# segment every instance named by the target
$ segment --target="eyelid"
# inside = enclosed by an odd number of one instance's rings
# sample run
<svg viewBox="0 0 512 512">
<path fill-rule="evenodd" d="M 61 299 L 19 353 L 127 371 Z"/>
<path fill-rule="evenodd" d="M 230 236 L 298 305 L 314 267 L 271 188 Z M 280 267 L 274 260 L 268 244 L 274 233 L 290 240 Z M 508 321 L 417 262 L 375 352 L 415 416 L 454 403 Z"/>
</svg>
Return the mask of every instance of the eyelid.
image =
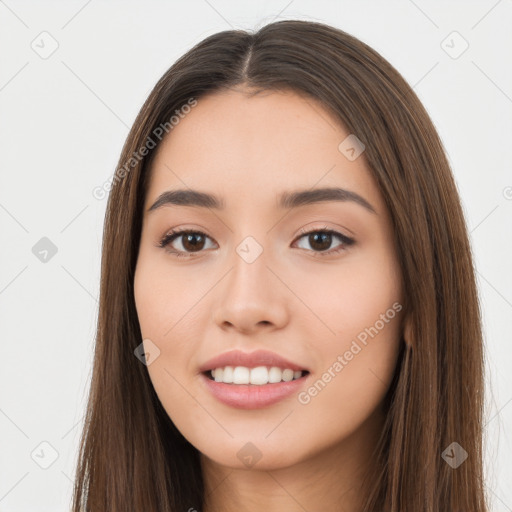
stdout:
<svg viewBox="0 0 512 512">
<path fill-rule="evenodd" d="M 332 233 L 339 236 L 345 240 L 350 241 L 350 243 L 355 243 L 355 236 L 353 232 L 344 226 L 336 225 L 333 228 L 324 222 L 319 225 L 317 224 L 311 226 L 311 223 L 301 228 L 297 237 L 309 234 L 319 232 L 327 232 Z"/>
<path fill-rule="evenodd" d="M 339 231 L 342 227 L 332 228 L 325 224 L 321 225 L 323 226 L 304 227 L 300 229 L 299 234 L 301 236 L 312 233 L 319 232 L 323 232 L 325 231 L 338 234 L 348 239 L 352 239 L 352 236 L 347 235 Z M 344 228 L 351 233 L 348 229 Z"/>
</svg>

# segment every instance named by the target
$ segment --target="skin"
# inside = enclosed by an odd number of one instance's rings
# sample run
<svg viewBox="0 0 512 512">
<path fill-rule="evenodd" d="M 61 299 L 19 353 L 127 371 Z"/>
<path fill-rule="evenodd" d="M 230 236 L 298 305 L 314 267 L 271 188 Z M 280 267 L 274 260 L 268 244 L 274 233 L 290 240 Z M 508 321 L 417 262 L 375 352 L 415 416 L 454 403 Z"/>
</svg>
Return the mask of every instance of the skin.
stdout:
<svg viewBox="0 0 512 512">
<path fill-rule="evenodd" d="M 205 511 L 297 511 L 330 510 L 357 511 L 361 505 L 363 473 L 372 462 L 372 451 L 383 425 L 382 403 L 395 369 L 401 334 L 401 313 L 397 313 L 346 365 L 305 405 L 295 394 L 276 404 L 255 410 L 242 410 L 225 405 L 211 395 L 200 378 L 199 366 L 214 356 L 234 348 L 249 352 L 259 349 L 269 349 L 311 370 L 301 391 L 313 385 L 353 343 L 364 329 L 374 325 L 394 303 L 402 304 L 402 284 L 389 213 L 362 156 L 351 162 L 337 147 L 349 134 L 317 101 L 289 91 L 266 92 L 251 98 L 240 88 L 203 97 L 162 142 L 154 161 L 144 207 L 143 228 L 134 282 L 136 306 L 142 334 L 159 348 L 161 354 L 147 367 L 153 386 L 171 419 L 189 442 L 199 450 L 207 494 Z M 277 196 L 283 191 L 339 186 L 363 196 L 375 209 L 374 214 L 355 202 L 328 201 L 286 210 L 277 208 Z M 147 213 L 148 209 L 162 192 L 178 188 L 191 188 L 221 196 L 227 205 L 224 211 L 181 205 L 168 205 Z M 183 235 L 175 238 L 170 247 L 185 254 L 181 259 L 156 244 L 174 227 L 204 232 L 207 236 L 195 251 Z M 325 257 L 317 257 L 323 250 L 299 230 L 314 231 L 328 228 L 353 238 L 356 242 L 335 255 L 334 251 L 344 244 L 335 236 L 323 245 Z M 260 256 L 250 265 L 235 251 L 238 245 L 250 235 L 264 248 Z M 261 460 L 249 468 L 236 454 L 249 441 L 261 452 Z"/>
</svg>

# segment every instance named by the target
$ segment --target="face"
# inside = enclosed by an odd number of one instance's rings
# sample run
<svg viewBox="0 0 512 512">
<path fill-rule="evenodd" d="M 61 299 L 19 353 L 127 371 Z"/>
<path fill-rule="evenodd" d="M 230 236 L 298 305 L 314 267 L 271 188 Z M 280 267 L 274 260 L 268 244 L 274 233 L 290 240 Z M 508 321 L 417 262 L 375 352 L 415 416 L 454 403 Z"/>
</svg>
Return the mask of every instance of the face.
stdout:
<svg viewBox="0 0 512 512">
<path fill-rule="evenodd" d="M 143 227 L 134 282 L 136 307 L 148 360 L 147 369 L 159 399 L 177 428 L 204 456 L 220 465 L 239 468 L 248 467 L 246 455 L 258 457 L 258 468 L 267 469 L 292 466 L 348 442 L 376 415 L 391 381 L 399 348 L 402 300 L 401 275 L 395 250 L 391 222 L 384 201 L 363 160 L 348 133 L 319 103 L 291 92 L 266 92 L 250 98 L 241 89 L 203 96 L 162 142 L 154 161 L 144 207 Z M 286 383 L 253 384 L 215 383 L 203 374 L 204 365 L 211 359 L 232 349 L 247 353 L 265 349 L 297 365 L 303 377 Z M 222 205 L 164 201 L 148 211 L 163 193 L 180 189 L 214 195 Z M 306 191 L 298 200 L 281 204 L 283 195 Z M 252 374 L 248 363 L 234 373 L 243 380 Z M 315 196 L 310 193 L 327 188 L 349 191 Z M 283 389 L 281 399 L 276 399 L 276 388 Z M 273 374 L 289 379 L 289 372 L 277 373 Z"/>
</svg>

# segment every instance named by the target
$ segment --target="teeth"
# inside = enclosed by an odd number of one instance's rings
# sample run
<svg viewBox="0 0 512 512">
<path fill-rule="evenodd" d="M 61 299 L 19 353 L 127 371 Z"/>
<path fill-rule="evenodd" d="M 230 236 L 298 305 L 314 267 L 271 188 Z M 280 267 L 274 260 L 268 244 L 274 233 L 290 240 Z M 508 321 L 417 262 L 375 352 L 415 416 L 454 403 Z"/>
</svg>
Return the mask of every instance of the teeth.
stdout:
<svg viewBox="0 0 512 512">
<path fill-rule="evenodd" d="M 302 371 L 294 371 L 290 369 L 282 369 L 278 367 L 268 367 L 262 366 L 254 368 L 249 368 L 241 366 L 234 367 L 230 366 L 222 368 L 218 368 L 211 370 L 211 376 L 217 382 L 237 384 L 241 384 L 264 385 L 270 383 L 278 383 L 282 381 L 286 382 L 300 378 L 302 375 Z"/>
</svg>

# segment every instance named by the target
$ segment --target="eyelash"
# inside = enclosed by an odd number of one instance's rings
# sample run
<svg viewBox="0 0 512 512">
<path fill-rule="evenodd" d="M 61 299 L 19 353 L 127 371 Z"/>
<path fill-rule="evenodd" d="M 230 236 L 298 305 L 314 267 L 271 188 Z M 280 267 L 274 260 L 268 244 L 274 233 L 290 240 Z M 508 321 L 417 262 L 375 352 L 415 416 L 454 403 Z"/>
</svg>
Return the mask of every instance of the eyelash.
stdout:
<svg viewBox="0 0 512 512">
<path fill-rule="evenodd" d="M 314 257 L 324 257 L 339 253 L 346 250 L 346 247 L 353 245 L 355 240 L 340 233 L 334 230 L 325 228 L 323 229 L 316 229 L 308 231 L 301 230 L 301 235 L 295 240 L 299 240 L 305 236 L 314 233 L 324 233 L 333 235 L 341 240 L 342 244 L 337 249 L 328 251 L 312 251 Z M 198 230 L 182 229 L 176 229 L 169 232 L 157 243 L 157 247 L 165 249 L 166 251 L 179 258 L 193 258 L 195 253 L 188 253 L 171 249 L 169 249 L 168 245 L 181 235 L 190 234 L 199 234 L 208 238 L 211 238 L 203 232 Z"/>
</svg>

